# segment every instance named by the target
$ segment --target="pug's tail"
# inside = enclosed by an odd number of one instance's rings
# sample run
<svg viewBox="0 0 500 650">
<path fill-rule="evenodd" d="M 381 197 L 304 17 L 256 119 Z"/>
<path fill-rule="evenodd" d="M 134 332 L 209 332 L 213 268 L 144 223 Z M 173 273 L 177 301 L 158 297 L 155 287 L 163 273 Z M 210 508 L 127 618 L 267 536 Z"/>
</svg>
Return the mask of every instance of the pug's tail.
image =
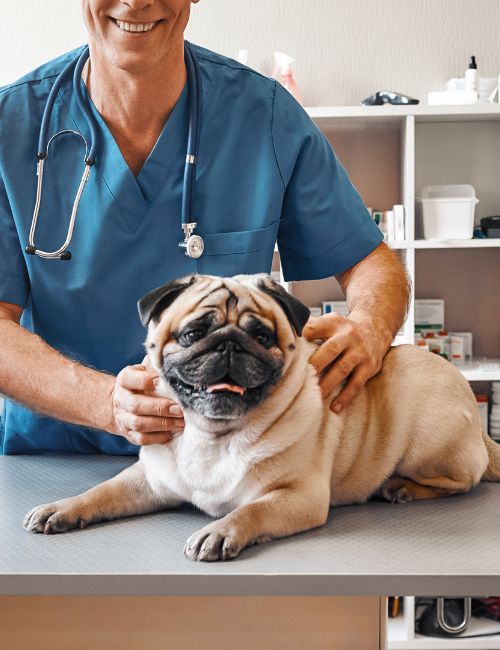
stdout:
<svg viewBox="0 0 500 650">
<path fill-rule="evenodd" d="M 488 452 L 489 462 L 486 470 L 482 477 L 482 480 L 487 481 L 493 481 L 500 482 L 500 444 L 497 443 L 483 431 L 482 434 Z"/>
</svg>

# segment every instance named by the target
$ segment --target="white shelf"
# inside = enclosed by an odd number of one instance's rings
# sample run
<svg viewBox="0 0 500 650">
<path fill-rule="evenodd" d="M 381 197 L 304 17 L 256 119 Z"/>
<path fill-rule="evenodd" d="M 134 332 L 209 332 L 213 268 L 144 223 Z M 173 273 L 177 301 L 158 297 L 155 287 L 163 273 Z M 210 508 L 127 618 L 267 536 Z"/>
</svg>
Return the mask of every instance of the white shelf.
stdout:
<svg viewBox="0 0 500 650">
<path fill-rule="evenodd" d="M 487 239 L 474 239 L 452 240 L 423 240 L 401 241 L 396 241 L 386 242 L 391 248 L 398 249 L 439 249 L 462 248 L 489 248 L 500 247 L 500 238 L 491 238 Z"/>
<path fill-rule="evenodd" d="M 500 359 L 474 359 L 471 361 L 464 364 L 456 365 L 456 366 L 468 381 L 500 381 Z"/>
<path fill-rule="evenodd" d="M 388 624 L 388 650 L 395 650 L 500 650 L 500 623 L 486 619 L 477 619 L 473 617 L 464 636 L 475 634 L 486 634 L 494 632 L 498 632 L 498 636 L 494 636 L 478 638 L 447 638 L 427 637 L 419 635 L 415 635 L 414 639 L 406 640 L 404 638 L 405 628 L 404 617 L 401 616 L 395 619 L 389 619 Z"/>
<path fill-rule="evenodd" d="M 483 103 L 474 105 L 452 106 L 430 106 L 421 104 L 417 105 L 399 106 L 386 104 L 382 106 L 353 106 L 305 107 L 310 117 L 319 123 L 328 122 L 345 118 L 359 118 L 377 121 L 389 118 L 398 118 L 403 119 L 408 116 L 414 116 L 416 122 L 445 121 L 479 121 L 500 119 L 500 105 L 496 103 Z"/>
</svg>

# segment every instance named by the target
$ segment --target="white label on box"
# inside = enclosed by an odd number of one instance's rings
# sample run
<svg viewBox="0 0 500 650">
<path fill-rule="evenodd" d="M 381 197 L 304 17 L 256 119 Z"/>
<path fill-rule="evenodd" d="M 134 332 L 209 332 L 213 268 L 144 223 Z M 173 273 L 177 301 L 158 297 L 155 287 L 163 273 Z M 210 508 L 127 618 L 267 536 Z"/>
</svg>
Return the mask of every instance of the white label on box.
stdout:
<svg viewBox="0 0 500 650">
<path fill-rule="evenodd" d="M 415 330 L 434 330 L 438 331 L 444 329 L 444 299 L 415 299 Z"/>
</svg>

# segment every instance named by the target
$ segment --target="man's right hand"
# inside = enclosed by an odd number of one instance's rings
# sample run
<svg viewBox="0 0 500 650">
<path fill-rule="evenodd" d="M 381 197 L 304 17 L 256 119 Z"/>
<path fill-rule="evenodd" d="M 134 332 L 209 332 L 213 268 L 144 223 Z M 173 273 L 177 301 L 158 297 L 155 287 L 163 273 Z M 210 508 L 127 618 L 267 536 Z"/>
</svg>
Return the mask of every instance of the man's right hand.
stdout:
<svg viewBox="0 0 500 650">
<path fill-rule="evenodd" d="M 123 368 L 116 378 L 115 384 L 111 394 L 113 421 L 110 432 L 124 437 L 130 442 L 137 445 L 161 444 L 167 442 L 183 430 L 185 424 L 181 407 L 173 400 L 157 395 L 155 382 L 160 381 L 157 373 L 144 365 L 140 364 Z"/>
</svg>

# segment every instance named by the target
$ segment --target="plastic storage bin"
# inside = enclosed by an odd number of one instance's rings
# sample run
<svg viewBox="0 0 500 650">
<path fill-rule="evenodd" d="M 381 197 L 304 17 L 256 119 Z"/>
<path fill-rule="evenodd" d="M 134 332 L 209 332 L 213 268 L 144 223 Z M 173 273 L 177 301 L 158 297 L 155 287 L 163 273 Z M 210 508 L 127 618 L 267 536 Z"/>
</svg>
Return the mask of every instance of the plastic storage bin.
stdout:
<svg viewBox="0 0 500 650">
<path fill-rule="evenodd" d="M 421 204 L 422 234 L 424 239 L 435 239 L 439 240 L 450 239 L 469 239 L 473 237 L 475 206 L 478 202 L 473 185 L 435 185 L 423 187 L 422 196 L 417 198 L 417 205 Z"/>
</svg>

